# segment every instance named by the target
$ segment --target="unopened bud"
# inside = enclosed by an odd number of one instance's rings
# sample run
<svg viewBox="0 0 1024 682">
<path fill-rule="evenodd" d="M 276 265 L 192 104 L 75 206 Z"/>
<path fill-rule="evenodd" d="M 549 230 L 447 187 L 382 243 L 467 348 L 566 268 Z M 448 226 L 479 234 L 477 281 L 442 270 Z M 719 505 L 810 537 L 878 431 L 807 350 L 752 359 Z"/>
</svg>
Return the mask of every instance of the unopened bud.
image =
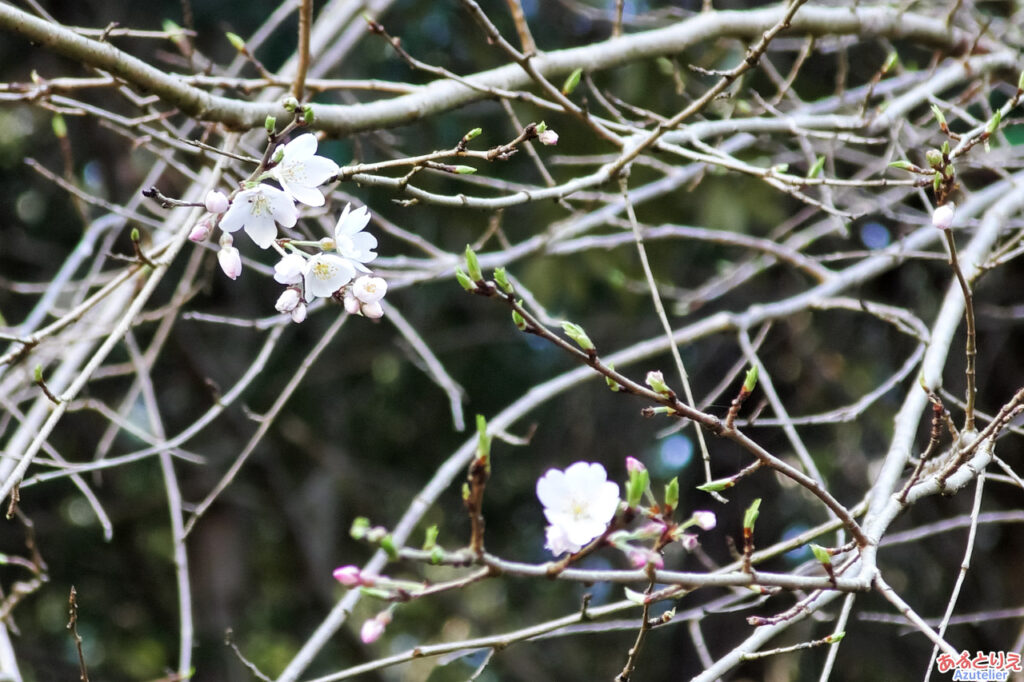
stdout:
<svg viewBox="0 0 1024 682">
<path fill-rule="evenodd" d="M 230 203 L 226 195 L 218 190 L 213 190 L 207 193 L 204 203 L 207 210 L 212 214 L 221 214 L 227 211 Z"/>
<path fill-rule="evenodd" d="M 558 144 L 559 136 L 554 130 L 548 129 L 538 134 L 538 141 L 542 144 L 549 146 L 552 146 Z"/>
<path fill-rule="evenodd" d="M 932 225 L 939 229 L 944 230 L 950 229 L 953 223 L 955 214 L 955 205 L 952 201 L 936 208 L 932 215 Z"/>
</svg>

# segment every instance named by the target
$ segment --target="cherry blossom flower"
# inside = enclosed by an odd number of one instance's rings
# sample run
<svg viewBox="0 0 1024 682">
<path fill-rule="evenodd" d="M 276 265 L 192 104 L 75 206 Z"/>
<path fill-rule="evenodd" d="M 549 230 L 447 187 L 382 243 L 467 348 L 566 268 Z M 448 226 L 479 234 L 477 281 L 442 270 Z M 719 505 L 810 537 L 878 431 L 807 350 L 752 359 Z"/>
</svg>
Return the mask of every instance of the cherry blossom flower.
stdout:
<svg viewBox="0 0 1024 682">
<path fill-rule="evenodd" d="M 363 265 L 375 259 L 377 255 L 373 250 L 377 245 L 377 239 L 372 235 L 363 231 L 369 221 L 370 217 L 365 205 L 353 211 L 348 203 L 344 209 L 335 229 L 336 250 L 343 257 L 351 261 L 355 268 L 368 274 L 370 270 Z"/>
<path fill-rule="evenodd" d="M 306 267 L 306 259 L 297 253 L 289 253 L 283 257 L 274 267 L 274 280 L 282 284 L 296 284 L 303 280 L 303 273 Z"/>
<path fill-rule="evenodd" d="M 304 271 L 305 291 L 307 297 L 330 297 L 339 289 L 350 281 L 355 276 L 355 270 L 352 263 L 346 259 L 332 254 L 320 253 L 313 257 L 306 263 Z"/>
<path fill-rule="evenodd" d="M 276 222 L 285 227 L 292 227 L 297 223 L 298 212 L 290 195 L 266 183 L 261 183 L 256 187 L 239 192 L 220 222 L 220 228 L 226 232 L 234 232 L 243 227 L 252 240 L 262 249 L 269 248 L 277 235 Z"/>
<path fill-rule="evenodd" d="M 587 543 L 605 531 L 615 514 L 619 504 L 619 489 L 617 484 L 607 480 L 607 472 L 600 463 L 576 462 L 564 470 L 550 469 L 538 480 L 536 488 L 537 495 L 544 508 L 545 516 L 549 523 L 546 546 L 555 554 L 578 551 Z"/>
<path fill-rule="evenodd" d="M 325 157 L 315 155 L 318 144 L 315 135 L 309 133 L 298 136 L 284 146 L 279 146 L 275 156 L 280 156 L 280 160 L 270 171 L 270 176 L 279 182 L 284 191 L 296 201 L 316 208 L 325 204 L 324 194 L 317 188 L 339 172 L 339 168 L 335 162 Z"/>
<path fill-rule="evenodd" d="M 932 225 L 942 230 L 947 230 L 951 228 L 954 219 L 955 211 L 955 205 L 952 201 L 936 208 L 932 215 Z"/>
</svg>

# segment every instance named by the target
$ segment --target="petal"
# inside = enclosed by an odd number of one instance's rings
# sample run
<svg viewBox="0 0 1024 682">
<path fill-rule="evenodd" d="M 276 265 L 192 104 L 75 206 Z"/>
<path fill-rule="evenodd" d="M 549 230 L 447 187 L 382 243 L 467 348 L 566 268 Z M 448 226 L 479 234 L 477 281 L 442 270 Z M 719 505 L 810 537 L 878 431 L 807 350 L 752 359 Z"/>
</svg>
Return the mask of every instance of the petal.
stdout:
<svg viewBox="0 0 1024 682">
<path fill-rule="evenodd" d="M 318 207 L 324 205 L 325 201 L 324 194 L 314 186 L 309 186 L 297 183 L 286 182 L 281 180 L 282 187 L 295 200 L 312 207 Z"/>
<path fill-rule="evenodd" d="M 536 490 L 537 496 L 544 507 L 549 508 L 556 509 L 565 505 L 569 491 L 566 482 L 564 472 L 556 469 L 550 469 L 537 481 Z"/>
<path fill-rule="evenodd" d="M 219 223 L 219 227 L 226 232 L 235 232 L 243 226 L 247 218 L 251 216 L 249 198 L 248 192 L 240 192 L 230 206 L 228 210 L 222 217 Z"/>
<path fill-rule="evenodd" d="M 245 231 L 257 246 L 262 249 L 269 248 L 277 236 L 278 230 L 273 218 L 268 215 L 263 215 L 259 216 L 251 216 L 247 221 L 245 227 Z"/>
<path fill-rule="evenodd" d="M 311 133 L 306 133 L 295 138 L 289 142 L 284 147 L 284 154 L 283 161 L 303 161 L 312 157 L 315 153 L 317 149 L 318 143 L 315 135 Z"/>
<path fill-rule="evenodd" d="M 368 224 L 370 216 L 365 206 L 360 207 L 354 211 L 349 212 L 350 206 L 347 204 L 337 225 L 335 231 L 336 235 L 347 236 L 353 235 L 360 231 Z"/>
<path fill-rule="evenodd" d="M 341 258 L 328 254 L 321 254 L 311 259 L 307 265 L 305 276 L 305 282 L 307 298 L 310 296 L 329 297 L 335 292 L 351 280 L 355 273 L 351 263 Z"/>
<path fill-rule="evenodd" d="M 322 184 L 338 173 L 340 169 L 334 161 L 326 157 L 320 156 L 314 156 L 305 162 L 306 182 L 314 187 Z"/>
<path fill-rule="evenodd" d="M 607 527 L 607 523 L 602 523 L 586 520 L 580 520 L 570 525 L 563 527 L 568 540 L 581 546 L 586 544 L 603 533 Z"/>
<path fill-rule="evenodd" d="M 555 525 L 550 525 L 545 529 L 546 541 L 545 546 L 556 556 L 560 555 L 567 552 L 574 553 L 580 550 L 582 546 L 571 542 L 561 526 Z"/>
</svg>

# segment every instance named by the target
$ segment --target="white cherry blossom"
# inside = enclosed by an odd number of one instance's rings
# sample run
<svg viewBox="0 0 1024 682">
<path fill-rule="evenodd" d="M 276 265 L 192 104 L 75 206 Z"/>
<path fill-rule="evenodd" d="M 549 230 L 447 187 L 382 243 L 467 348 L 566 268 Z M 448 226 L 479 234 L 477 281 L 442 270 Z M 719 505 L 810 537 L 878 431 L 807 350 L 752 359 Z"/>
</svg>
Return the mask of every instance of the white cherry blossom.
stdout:
<svg viewBox="0 0 1024 682">
<path fill-rule="evenodd" d="M 365 205 L 353 211 L 348 203 L 344 209 L 335 229 L 336 250 L 343 257 L 351 261 L 355 268 L 368 274 L 370 270 L 363 265 L 377 258 L 377 254 L 373 250 L 377 245 L 377 239 L 372 235 L 363 231 L 369 221 L 370 217 Z"/>
<path fill-rule="evenodd" d="M 306 264 L 304 273 L 305 291 L 307 299 L 311 300 L 311 297 L 330 297 L 339 289 L 350 281 L 355 276 L 355 270 L 352 264 L 348 260 L 333 254 L 320 253 L 310 259 Z"/>
<path fill-rule="evenodd" d="M 289 253 L 283 257 L 274 267 L 274 280 L 282 284 L 296 284 L 302 280 L 306 264 L 306 259 L 297 253 Z"/>
<path fill-rule="evenodd" d="M 245 231 L 259 247 L 265 249 L 270 247 L 277 235 L 276 222 L 285 227 L 292 227 L 297 223 L 298 212 L 290 195 L 266 183 L 261 183 L 257 187 L 241 191 L 237 194 L 220 222 L 220 228 L 226 232 L 234 232 L 244 227 Z"/>
<path fill-rule="evenodd" d="M 281 159 L 270 171 L 270 175 L 279 182 L 284 191 L 298 202 L 311 206 L 318 207 L 325 204 L 324 194 L 316 188 L 338 173 L 339 168 L 335 162 L 325 157 L 315 155 L 318 145 L 315 135 L 308 133 L 299 136 L 276 150 Z"/>
<path fill-rule="evenodd" d="M 352 293 L 354 297 L 364 304 L 368 304 L 377 302 L 383 298 L 387 290 L 387 283 L 383 278 L 372 276 L 364 275 L 357 278 L 352 285 Z"/>
<path fill-rule="evenodd" d="M 556 555 L 566 552 L 575 552 L 605 531 L 615 514 L 619 504 L 619 488 L 617 484 L 607 480 L 607 472 L 600 463 L 576 462 L 564 470 L 550 469 L 538 480 L 536 488 L 537 495 L 544 507 L 545 516 L 549 523 L 546 546 Z"/>
</svg>

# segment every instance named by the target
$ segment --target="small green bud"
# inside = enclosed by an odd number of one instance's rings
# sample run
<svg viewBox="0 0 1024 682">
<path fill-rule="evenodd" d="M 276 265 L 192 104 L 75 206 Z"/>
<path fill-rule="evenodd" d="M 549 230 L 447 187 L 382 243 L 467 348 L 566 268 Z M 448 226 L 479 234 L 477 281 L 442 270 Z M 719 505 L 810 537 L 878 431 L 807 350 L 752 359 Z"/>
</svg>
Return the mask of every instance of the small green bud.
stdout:
<svg viewBox="0 0 1024 682">
<path fill-rule="evenodd" d="M 43 383 L 43 372 L 41 364 L 37 364 L 33 370 L 33 376 L 35 383 Z"/>
<path fill-rule="evenodd" d="M 566 95 L 570 95 L 576 88 L 579 85 L 583 71 L 582 67 L 573 71 L 565 81 L 562 88 L 562 94 Z"/>
<path fill-rule="evenodd" d="M 888 73 L 899 61 L 899 54 L 895 51 L 891 51 L 888 55 L 886 60 L 882 68 L 882 73 Z"/>
<path fill-rule="evenodd" d="M 435 523 L 426 529 L 425 538 L 423 546 L 423 551 L 428 551 L 432 550 L 436 547 L 436 543 L 439 532 L 438 526 Z"/>
<path fill-rule="evenodd" d="M 898 160 L 889 163 L 888 166 L 894 168 L 905 170 L 909 169 L 913 167 L 913 165 L 906 161 L 902 160 Z"/>
<path fill-rule="evenodd" d="M 463 174 L 461 175 L 475 174 L 477 171 L 477 169 L 473 167 L 464 165 L 455 165 L 453 171 L 456 174 Z"/>
<path fill-rule="evenodd" d="M 478 438 L 477 451 L 477 458 L 487 460 L 489 460 L 491 441 L 491 437 L 486 433 L 487 425 L 486 418 L 482 415 L 476 415 L 476 422 Z"/>
<path fill-rule="evenodd" d="M 807 177 L 808 179 L 812 179 L 817 177 L 821 172 L 824 166 L 826 160 L 824 156 L 818 156 L 814 164 L 808 172 Z"/>
<path fill-rule="evenodd" d="M 756 498 L 745 512 L 743 525 L 745 530 L 752 531 L 759 515 L 759 507 L 761 502 L 761 498 Z"/>
<path fill-rule="evenodd" d="M 627 600 L 639 605 L 643 605 L 647 604 L 647 595 L 625 586 L 624 590 L 625 596 Z"/>
<path fill-rule="evenodd" d="M 674 477 L 665 485 L 665 503 L 669 510 L 673 510 L 678 506 L 679 498 L 679 486 L 678 477 Z"/>
<path fill-rule="evenodd" d="M 644 493 L 648 488 L 650 476 L 646 469 L 631 471 L 628 483 L 627 482 L 626 499 L 627 504 L 630 508 L 634 508 L 639 505 Z"/>
<path fill-rule="evenodd" d="M 310 125 L 314 122 L 315 118 L 313 107 L 308 105 L 303 108 L 303 120 L 306 125 Z"/>
<path fill-rule="evenodd" d="M 605 376 L 605 380 L 608 387 L 611 391 L 616 392 L 620 391 L 621 389 L 620 385 L 613 379 L 611 377 Z M 608 363 L 608 368 L 614 371 L 615 367 L 613 363 Z"/>
<path fill-rule="evenodd" d="M 824 565 L 831 565 L 831 556 L 827 549 L 817 544 L 811 543 L 810 548 L 815 558 Z"/>
<path fill-rule="evenodd" d="M 547 126 L 545 121 L 542 121 L 536 125 L 535 129 L 538 134 L 545 132 L 547 130 Z"/>
<path fill-rule="evenodd" d="M 505 267 L 497 267 L 494 272 L 494 280 L 502 290 L 509 294 L 513 294 L 513 288 L 507 277 L 507 273 Z"/>
<path fill-rule="evenodd" d="M 1018 90 L 1023 91 L 1024 91 L 1024 71 L 1022 71 L 1019 77 L 1017 86 Z"/>
<path fill-rule="evenodd" d="M 996 110 L 992 118 L 986 127 L 986 133 L 991 136 L 998 128 L 1001 121 L 1001 110 Z"/>
<path fill-rule="evenodd" d="M 735 481 L 731 478 L 724 478 L 711 481 L 701 485 L 697 486 L 697 489 L 706 492 L 720 492 L 735 486 Z"/>
<path fill-rule="evenodd" d="M 398 553 L 394 543 L 393 535 L 387 533 L 380 541 L 379 545 L 387 554 L 390 559 L 398 559 Z"/>
<path fill-rule="evenodd" d="M 478 127 L 468 132 L 463 138 L 467 141 L 474 139 L 482 134 L 482 128 Z"/>
<path fill-rule="evenodd" d="M 239 52 L 243 52 L 246 48 L 245 41 L 238 35 L 232 32 L 226 32 L 225 35 L 227 39 L 235 49 Z"/>
<path fill-rule="evenodd" d="M 941 168 L 944 162 L 942 152 L 936 149 L 931 149 L 926 152 L 926 159 L 930 167 L 934 169 Z"/>
<path fill-rule="evenodd" d="M 944 115 L 938 107 L 934 103 L 930 105 L 932 111 L 935 118 L 941 126 L 946 126 L 947 124 L 946 120 Z"/>
<path fill-rule="evenodd" d="M 938 193 L 940 189 L 943 182 L 943 178 L 942 174 L 937 172 L 934 176 L 933 181 L 933 192 Z"/>
<path fill-rule="evenodd" d="M 465 254 L 468 276 L 475 282 L 483 281 L 483 274 L 477 256 L 470 245 L 466 245 Z"/>
<path fill-rule="evenodd" d="M 138 228 L 132 228 L 130 234 L 130 238 L 132 242 L 138 243 L 141 238 Z"/>
<path fill-rule="evenodd" d="M 665 381 L 661 371 L 651 371 L 646 375 L 645 382 L 651 389 L 660 394 L 667 394 L 671 392 Z"/>
<path fill-rule="evenodd" d="M 54 115 L 51 121 L 53 131 L 56 137 L 60 139 L 66 138 L 68 133 L 66 121 L 60 113 Z"/>
<path fill-rule="evenodd" d="M 952 177 L 955 173 L 954 165 L 948 163 L 943 170 L 944 174 L 948 177 Z"/>
<path fill-rule="evenodd" d="M 265 130 L 269 134 L 273 134 L 276 128 L 276 116 L 268 115 L 265 120 L 264 125 Z"/>
<path fill-rule="evenodd" d="M 455 276 L 460 285 L 466 290 L 470 292 L 476 291 L 476 286 L 472 279 L 461 269 L 461 267 L 456 266 L 455 271 Z"/>
<path fill-rule="evenodd" d="M 825 637 L 825 642 L 829 644 L 834 644 L 840 642 L 845 636 L 845 631 L 841 631 Z"/>
<path fill-rule="evenodd" d="M 350 529 L 350 536 L 356 540 L 360 540 L 365 537 L 371 526 L 369 519 L 365 517 L 357 517 L 353 522 Z"/>
<path fill-rule="evenodd" d="M 786 173 L 789 168 L 789 163 L 780 163 L 772 167 L 772 170 L 778 173 Z"/>
<path fill-rule="evenodd" d="M 744 380 L 743 389 L 746 393 L 751 393 L 757 385 L 759 374 L 759 368 L 757 365 L 753 365 L 747 372 Z"/>
<path fill-rule="evenodd" d="M 562 326 L 565 333 L 584 351 L 592 351 L 596 348 L 582 327 L 574 323 L 567 321 L 563 321 Z"/>
<path fill-rule="evenodd" d="M 520 331 L 525 331 L 528 327 L 527 323 L 521 314 L 517 310 L 513 309 L 512 314 L 512 318 L 515 325 Z M 519 301 L 520 304 L 523 301 Z"/>
<path fill-rule="evenodd" d="M 462 496 L 463 502 L 467 502 L 471 496 L 471 491 L 470 487 L 468 483 L 463 483 L 461 492 Z"/>
<path fill-rule="evenodd" d="M 282 105 L 285 110 L 293 114 L 299 106 L 299 102 L 296 98 L 292 96 L 288 96 L 282 101 Z"/>
<path fill-rule="evenodd" d="M 438 565 L 442 563 L 444 558 L 444 550 L 439 546 L 434 546 L 430 551 L 430 563 L 433 565 Z"/>
<path fill-rule="evenodd" d="M 941 150 L 944 156 L 949 156 L 951 149 L 950 144 L 948 140 L 947 140 L 942 143 Z"/>
</svg>

